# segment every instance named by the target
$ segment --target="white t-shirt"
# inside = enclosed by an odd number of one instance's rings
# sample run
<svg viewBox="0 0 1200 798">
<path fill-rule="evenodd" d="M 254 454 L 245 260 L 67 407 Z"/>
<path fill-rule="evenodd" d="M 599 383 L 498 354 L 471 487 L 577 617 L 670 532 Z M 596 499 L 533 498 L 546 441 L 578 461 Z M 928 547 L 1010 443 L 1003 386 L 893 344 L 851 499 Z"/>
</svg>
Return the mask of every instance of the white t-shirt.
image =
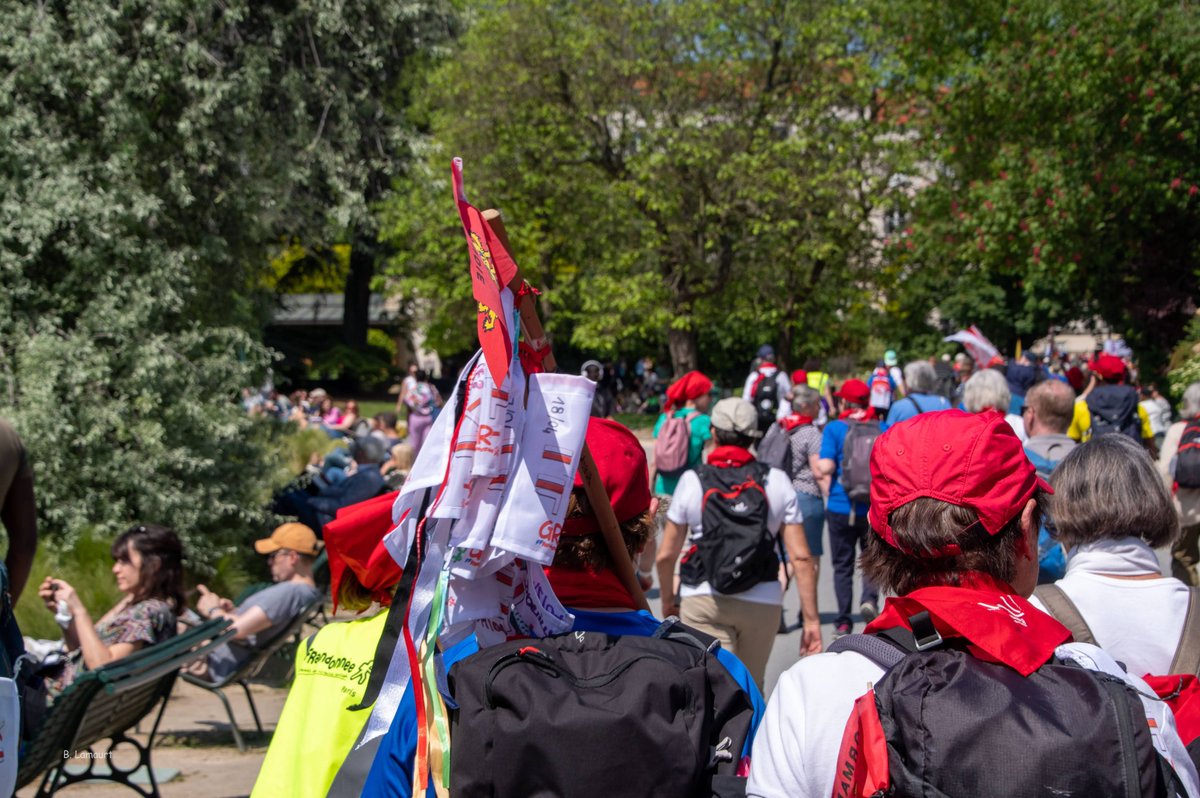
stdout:
<svg viewBox="0 0 1200 798">
<path fill-rule="evenodd" d="M 776 415 L 780 420 L 791 412 L 790 402 L 787 398 L 792 389 L 790 377 L 781 370 L 776 369 L 773 376 L 776 382 L 777 388 L 778 403 Z M 760 370 L 754 370 L 748 376 L 744 385 L 742 398 L 754 405 L 753 391 L 758 381 Z M 769 368 L 763 379 L 772 379 Z"/>
<path fill-rule="evenodd" d="M 694 470 L 689 470 L 680 477 L 667 513 L 667 519 L 689 529 L 689 540 L 693 543 L 702 537 L 702 506 L 703 490 L 698 476 Z M 802 524 L 802 516 L 790 478 L 781 469 L 771 468 L 764 485 L 768 506 L 768 530 L 776 536 L 783 524 Z M 756 603 L 782 604 L 782 590 L 777 580 L 760 583 L 743 592 L 736 594 L 736 598 Z M 693 596 L 712 595 L 718 593 L 705 581 L 695 586 L 681 585 L 680 597 L 685 598 Z"/>
<path fill-rule="evenodd" d="M 1179 580 L 1169 577 L 1142 580 L 1112 578 L 1092 571 L 1081 557 L 1068 558 L 1065 576 L 1055 583 L 1071 599 L 1091 630 L 1098 644 L 1135 675 L 1168 675 L 1181 636 L 1189 599 L 1189 587 Z M 1036 596 L 1029 600 L 1040 609 L 1046 609 Z"/>
<path fill-rule="evenodd" d="M 832 795 L 843 733 L 856 699 L 874 686 L 884 675 L 884 670 L 870 660 L 854 652 L 820 654 L 803 658 L 780 677 L 754 739 L 747 793 L 750 798 L 825 798 Z M 1143 706 L 1162 732 L 1155 740 L 1176 769 L 1190 794 L 1196 798 L 1196 775 L 1164 702 L 1143 698 Z M 1071 657 L 1082 666 L 1119 676 L 1141 693 L 1154 695 L 1141 679 L 1120 672 L 1115 663 L 1096 647 L 1082 644 L 1066 644 L 1055 651 L 1060 658 Z"/>
</svg>

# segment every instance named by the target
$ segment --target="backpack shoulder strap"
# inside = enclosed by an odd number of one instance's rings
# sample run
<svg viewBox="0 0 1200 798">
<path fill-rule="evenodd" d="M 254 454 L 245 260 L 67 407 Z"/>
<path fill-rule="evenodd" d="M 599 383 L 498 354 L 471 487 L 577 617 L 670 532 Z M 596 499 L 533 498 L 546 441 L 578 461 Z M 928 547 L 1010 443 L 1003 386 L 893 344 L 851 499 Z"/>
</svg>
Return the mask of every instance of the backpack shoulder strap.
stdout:
<svg viewBox="0 0 1200 798">
<path fill-rule="evenodd" d="M 671 616 L 661 623 L 652 635 L 653 638 L 675 641 L 714 654 L 721 646 L 719 639 L 682 623 L 677 616 Z"/>
<path fill-rule="evenodd" d="M 836 653 L 849 651 L 860 654 L 886 670 L 890 670 L 904 658 L 907 652 L 881 637 L 867 634 L 849 634 L 834 640 L 825 650 L 830 653 Z"/>
<path fill-rule="evenodd" d="M 908 655 L 937 648 L 944 644 L 944 640 L 938 632 L 928 611 L 923 610 L 908 617 L 911 629 L 899 625 L 870 634 L 853 634 L 844 636 L 834 641 L 826 650 L 830 652 L 853 651 L 866 657 L 888 671 Z"/>
<path fill-rule="evenodd" d="M 1179 644 L 1176 650 L 1169 674 L 1191 674 L 1200 675 L 1200 605 L 1200 588 L 1191 587 L 1189 591 L 1189 600 L 1188 607 Z"/>
<path fill-rule="evenodd" d="M 1076 606 L 1060 587 L 1054 584 L 1043 584 L 1035 588 L 1034 595 L 1041 600 L 1052 616 L 1071 631 L 1075 642 L 1086 643 L 1096 645 L 1096 640 L 1090 628 Z"/>
</svg>

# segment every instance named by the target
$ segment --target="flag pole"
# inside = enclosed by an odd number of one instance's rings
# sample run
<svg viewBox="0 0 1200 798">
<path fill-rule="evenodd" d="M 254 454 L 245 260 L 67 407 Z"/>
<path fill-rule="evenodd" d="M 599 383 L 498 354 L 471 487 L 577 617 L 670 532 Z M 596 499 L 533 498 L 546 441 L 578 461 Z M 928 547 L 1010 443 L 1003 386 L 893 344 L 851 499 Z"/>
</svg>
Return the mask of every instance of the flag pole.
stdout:
<svg viewBox="0 0 1200 798">
<path fill-rule="evenodd" d="M 614 570 L 638 606 L 649 612 L 650 607 L 636 575 L 633 564 L 625 545 L 610 499 L 601 479 L 590 451 L 585 441 L 579 464 L 579 470 L 590 506 L 597 519 L 608 549 Z M 512 280 L 508 286 L 516 299 L 522 327 L 528 345 L 537 350 L 546 350 L 542 363 L 545 369 L 552 373 L 558 368 L 536 308 L 534 294 L 520 291 L 525 282 L 518 267 Z M 482 217 L 511 255 L 511 249 L 500 211 L 492 208 L 482 211 Z"/>
</svg>

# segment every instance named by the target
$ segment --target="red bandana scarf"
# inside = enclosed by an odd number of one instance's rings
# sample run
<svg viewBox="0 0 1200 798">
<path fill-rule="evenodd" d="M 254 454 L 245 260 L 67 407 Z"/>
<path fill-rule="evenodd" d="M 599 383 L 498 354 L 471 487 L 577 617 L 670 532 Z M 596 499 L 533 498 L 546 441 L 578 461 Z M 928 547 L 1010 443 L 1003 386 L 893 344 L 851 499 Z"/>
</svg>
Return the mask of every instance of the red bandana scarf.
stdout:
<svg viewBox="0 0 1200 798">
<path fill-rule="evenodd" d="M 726 445 L 714 448 L 707 458 L 708 464 L 718 468 L 741 467 L 755 460 L 754 455 L 748 450 L 742 447 Z"/>
<path fill-rule="evenodd" d="M 842 420 L 866 421 L 877 419 L 876 409 L 872 407 L 865 408 L 853 406 L 849 406 L 837 417 Z"/>
<path fill-rule="evenodd" d="M 923 610 L 928 611 L 936 629 L 944 639 L 957 638 L 965 639 L 972 654 L 983 660 L 1007 665 L 1026 677 L 1048 661 L 1057 647 L 1071 639 L 1069 630 L 1050 616 L 1037 609 L 1024 598 L 1015 594 L 1009 585 L 988 575 L 976 572 L 965 576 L 960 587 L 933 587 L 918 589 L 904 596 L 889 598 L 881 615 L 866 628 L 868 634 L 899 626 L 910 628 L 908 618 Z"/>
<path fill-rule="evenodd" d="M 792 413 L 784 417 L 780 422 L 781 426 L 786 432 L 790 432 L 796 428 L 802 426 L 813 423 L 814 418 L 809 416 Z"/>
</svg>

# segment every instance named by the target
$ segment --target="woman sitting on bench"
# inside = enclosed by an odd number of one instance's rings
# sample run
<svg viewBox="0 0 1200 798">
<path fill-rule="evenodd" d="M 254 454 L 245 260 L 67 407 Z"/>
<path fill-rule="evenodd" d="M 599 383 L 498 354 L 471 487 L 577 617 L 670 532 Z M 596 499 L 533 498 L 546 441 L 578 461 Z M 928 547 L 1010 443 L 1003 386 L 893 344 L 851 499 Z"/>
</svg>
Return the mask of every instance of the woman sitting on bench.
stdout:
<svg viewBox="0 0 1200 798">
<path fill-rule="evenodd" d="M 155 525 L 140 525 L 126 530 L 114 542 L 110 551 L 115 561 L 112 569 L 123 598 L 95 623 L 72 586 L 60 578 L 48 576 L 40 586 L 39 595 L 63 628 L 63 638 L 68 658 L 59 672 L 47 674 L 50 695 L 57 695 L 73 681 L 80 668 L 95 669 L 129 655 L 142 648 L 176 636 L 176 611 L 185 605 L 182 582 L 182 543 L 171 529 Z"/>
</svg>

